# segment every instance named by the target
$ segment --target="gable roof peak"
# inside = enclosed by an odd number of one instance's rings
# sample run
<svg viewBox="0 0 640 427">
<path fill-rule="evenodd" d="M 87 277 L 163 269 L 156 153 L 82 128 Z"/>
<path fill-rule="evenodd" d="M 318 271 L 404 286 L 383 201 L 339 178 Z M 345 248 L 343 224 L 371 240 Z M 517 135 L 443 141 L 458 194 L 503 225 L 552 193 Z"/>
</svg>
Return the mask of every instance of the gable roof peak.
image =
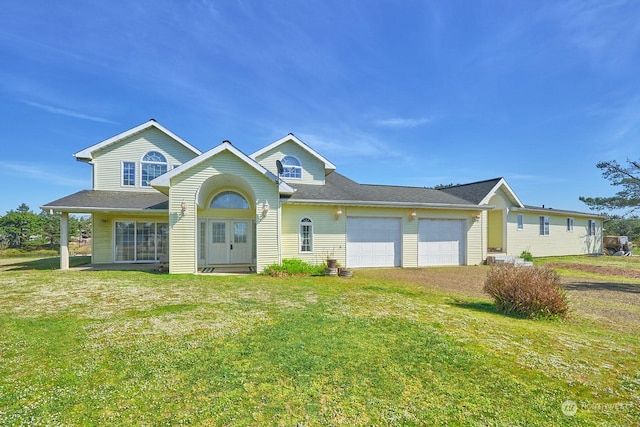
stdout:
<svg viewBox="0 0 640 427">
<path fill-rule="evenodd" d="M 324 164 L 325 171 L 332 171 L 336 169 L 336 166 L 312 148 L 305 143 L 292 133 L 290 132 L 285 136 L 279 139 L 263 148 L 258 150 L 250 155 L 251 159 L 256 159 L 261 155 L 285 143 L 290 141 L 297 145 L 319 160 Z"/>
<path fill-rule="evenodd" d="M 195 154 L 199 156 L 202 152 L 174 133 L 160 124 L 154 119 L 152 118 L 147 121 L 126 131 L 120 133 L 98 143 L 84 149 L 72 155 L 79 161 L 91 161 L 95 152 L 103 148 L 121 141 L 126 138 L 144 131 L 153 127 L 168 136 Z"/>
</svg>

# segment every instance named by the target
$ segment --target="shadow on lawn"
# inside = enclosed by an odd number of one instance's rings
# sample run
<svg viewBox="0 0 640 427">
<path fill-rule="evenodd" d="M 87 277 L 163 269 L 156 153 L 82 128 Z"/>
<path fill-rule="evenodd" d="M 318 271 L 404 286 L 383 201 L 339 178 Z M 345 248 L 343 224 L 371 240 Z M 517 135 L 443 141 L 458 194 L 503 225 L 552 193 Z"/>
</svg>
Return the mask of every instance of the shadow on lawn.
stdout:
<svg viewBox="0 0 640 427">
<path fill-rule="evenodd" d="M 517 313 L 506 313 L 501 311 L 497 309 L 496 305 L 492 302 L 484 301 L 469 301 L 459 300 L 455 299 L 450 305 L 479 312 L 487 313 L 492 314 L 496 314 L 507 317 L 517 319 L 522 319 L 527 317 L 521 315 Z"/>
<path fill-rule="evenodd" d="M 626 284 L 611 282 L 572 282 L 561 285 L 566 291 L 602 291 L 623 292 L 627 293 L 640 294 L 640 285 L 636 284 Z"/>
<path fill-rule="evenodd" d="M 47 258 L 38 258 L 33 260 L 16 262 L 11 264 L 6 264 L 2 269 L 6 271 L 42 270 L 56 270 L 60 268 L 60 257 L 51 257 Z M 75 256 L 69 258 L 69 264 L 71 268 L 90 264 L 91 260 L 91 256 Z"/>
</svg>

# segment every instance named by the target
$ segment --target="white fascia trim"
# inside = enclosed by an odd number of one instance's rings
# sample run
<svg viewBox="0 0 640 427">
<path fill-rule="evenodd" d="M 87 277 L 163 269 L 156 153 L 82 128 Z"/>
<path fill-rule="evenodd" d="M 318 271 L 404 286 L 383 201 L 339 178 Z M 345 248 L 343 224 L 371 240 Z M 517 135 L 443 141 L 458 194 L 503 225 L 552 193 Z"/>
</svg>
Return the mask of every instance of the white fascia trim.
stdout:
<svg viewBox="0 0 640 427">
<path fill-rule="evenodd" d="M 482 206 L 472 205 L 443 204 L 433 203 L 392 202 L 376 201 L 364 201 L 342 200 L 288 200 L 282 200 L 282 204 L 294 204 L 317 205 L 328 205 L 355 206 L 364 207 L 413 208 L 444 209 L 466 210 L 475 211 L 482 210 L 489 211 L 496 207 L 492 205 L 486 205 Z"/>
<path fill-rule="evenodd" d="M 489 201 L 501 186 L 505 187 L 508 193 L 518 207 L 522 208 L 524 205 L 519 199 L 515 193 L 508 184 L 504 178 L 501 178 L 500 180 L 485 197 L 479 204 L 483 205 L 489 202 Z"/>
<path fill-rule="evenodd" d="M 202 152 L 160 124 L 153 119 L 135 127 L 91 146 L 72 155 L 79 161 L 89 161 L 93 159 L 93 153 L 96 151 L 109 145 L 136 134 L 152 127 L 154 127 L 178 142 L 197 155 L 203 154 Z"/>
<path fill-rule="evenodd" d="M 275 183 L 279 181 L 276 176 L 254 160 L 239 150 L 229 142 L 225 141 L 217 146 L 193 159 L 183 164 L 178 168 L 173 169 L 158 177 L 151 181 L 151 186 L 158 189 L 170 187 L 170 180 L 174 177 L 186 171 L 192 167 L 226 150 L 232 153 L 260 173 L 264 175 Z M 284 182 L 280 182 L 279 187 L 280 191 L 287 194 L 291 194 L 296 191 Z"/>
<path fill-rule="evenodd" d="M 96 207 L 58 206 L 40 206 L 42 210 L 58 212 L 81 213 L 97 213 L 120 212 L 126 212 L 138 214 L 143 213 L 155 214 L 164 213 L 164 214 L 168 213 L 168 209 L 142 209 L 120 208 L 100 208 Z"/>
<path fill-rule="evenodd" d="M 606 218 L 606 214 L 599 214 L 566 210 L 549 208 L 521 207 L 514 207 L 510 209 L 515 212 L 522 212 L 543 213 L 552 215 L 555 214 L 560 214 L 568 216 L 579 217 L 594 218 L 601 219 Z"/>
<path fill-rule="evenodd" d="M 263 148 L 251 154 L 250 157 L 254 159 L 263 154 L 288 141 L 292 141 L 297 144 L 302 148 L 315 157 L 324 163 L 325 170 L 335 170 L 336 166 L 324 157 L 310 147 L 298 138 L 292 133 L 289 133 L 287 136 L 283 137 Z"/>
</svg>

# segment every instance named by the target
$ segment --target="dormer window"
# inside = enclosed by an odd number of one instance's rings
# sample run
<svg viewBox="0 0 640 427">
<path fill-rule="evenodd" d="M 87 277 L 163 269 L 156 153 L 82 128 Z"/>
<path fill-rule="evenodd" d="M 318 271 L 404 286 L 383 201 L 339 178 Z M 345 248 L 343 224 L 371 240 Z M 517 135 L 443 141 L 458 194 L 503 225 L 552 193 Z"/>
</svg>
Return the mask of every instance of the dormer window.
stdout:
<svg viewBox="0 0 640 427">
<path fill-rule="evenodd" d="M 147 187 L 150 186 L 150 182 L 157 177 L 167 172 L 168 163 L 166 157 L 158 151 L 150 151 L 144 155 L 141 161 L 141 182 L 143 187 Z"/>
<path fill-rule="evenodd" d="M 300 161 L 296 157 L 292 156 L 285 156 L 281 161 L 283 166 L 283 170 L 280 176 L 281 178 L 285 178 L 302 179 L 302 169 Z"/>
</svg>

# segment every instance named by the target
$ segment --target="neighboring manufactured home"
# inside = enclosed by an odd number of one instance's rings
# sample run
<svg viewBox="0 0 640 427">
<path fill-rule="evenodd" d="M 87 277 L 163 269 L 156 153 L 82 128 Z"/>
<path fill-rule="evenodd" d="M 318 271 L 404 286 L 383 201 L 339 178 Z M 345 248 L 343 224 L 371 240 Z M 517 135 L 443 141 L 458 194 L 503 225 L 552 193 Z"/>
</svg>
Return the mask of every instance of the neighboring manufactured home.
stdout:
<svg viewBox="0 0 640 427">
<path fill-rule="evenodd" d="M 503 178 L 437 189 L 414 187 L 359 184 L 336 172 L 336 166 L 291 133 L 248 156 L 227 141 L 203 153 L 155 121 L 150 121 L 78 152 L 73 156 L 92 167 L 92 189 L 79 192 L 46 204 L 41 208 L 61 213 L 61 268 L 68 268 L 67 223 L 69 213 L 90 213 L 93 218 L 92 264 L 157 262 L 168 258 L 170 273 L 196 273 L 207 267 L 240 266 L 259 271 L 286 258 L 298 258 L 313 263 L 322 263 L 330 256 L 346 267 L 407 267 L 481 264 L 492 254 L 518 255 L 526 249 L 536 256 L 546 256 L 602 253 L 602 217 L 594 214 L 528 206 L 523 204 Z"/>
</svg>

